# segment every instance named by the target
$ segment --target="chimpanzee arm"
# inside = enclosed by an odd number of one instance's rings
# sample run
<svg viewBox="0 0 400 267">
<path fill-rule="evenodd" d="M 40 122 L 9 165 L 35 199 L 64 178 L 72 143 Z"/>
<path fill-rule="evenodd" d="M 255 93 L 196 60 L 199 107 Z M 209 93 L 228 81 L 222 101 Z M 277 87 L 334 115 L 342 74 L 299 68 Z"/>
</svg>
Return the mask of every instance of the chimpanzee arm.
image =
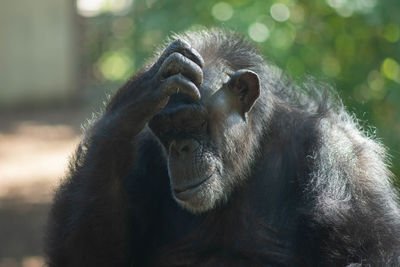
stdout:
<svg viewBox="0 0 400 267">
<path fill-rule="evenodd" d="M 202 81 L 202 72 L 203 60 L 199 54 L 186 43 L 179 40 L 172 43 L 164 52 L 152 67 L 138 75 L 123 86 L 109 103 L 103 116 L 87 131 L 74 156 L 71 160 L 69 173 L 56 194 L 49 220 L 49 229 L 47 243 L 48 265 L 54 266 L 126 266 L 129 260 L 128 233 L 128 202 L 124 185 L 126 178 L 131 171 L 142 166 L 135 166 L 137 154 L 136 144 L 140 139 L 141 132 L 148 121 L 167 104 L 169 97 L 178 90 L 197 100 L 201 98 L 198 89 Z"/>
<path fill-rule="evenodd" d="M 323 249 L 330 260 L 322 265 L 354 263 L 370 264 L 372 266 L 398 266 L 400 258 L 400 241 L 398 237 L 400 229 L 400 214 L 396 197 L 390 183 L 390 174 L 386 165 L 386 153 L 383 147 L 375 141 L 365 136 L 359 129 L 351 117 L 343 111 L 338 115 L 331 113 L 328 117 L 320 120 L 318 128 L 320 132 L 319 146 L 312 158 L 314 167 L 311 176 L 308 195 L 312 198 L 309 203 L 313 203 L 311 209 L 316 224 L 320 227 L 316 232 L 327 233 L 324 237 Z"/>
</svg>

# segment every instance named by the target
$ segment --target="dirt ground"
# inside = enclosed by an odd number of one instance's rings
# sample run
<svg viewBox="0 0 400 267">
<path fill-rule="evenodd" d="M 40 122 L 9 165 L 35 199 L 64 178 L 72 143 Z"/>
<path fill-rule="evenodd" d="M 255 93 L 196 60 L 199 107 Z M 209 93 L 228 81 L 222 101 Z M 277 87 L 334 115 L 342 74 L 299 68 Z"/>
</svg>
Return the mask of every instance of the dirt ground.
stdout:
<svg viewBox="0 0 400 267">
<path fill-rule="evenodd" d="M 44 262 L 43 255 L 43 244 L 44 232 L 47 216 L 54 190 L 64 175 L 68 162 L 68 158 L 74 150 L 80 138 L 80 126 L 84 121 L 88 113 L 78 108 L 76 109 L 54 109 L 37 111 L 0 112 L 0 267 L 34 267 L 43 266 Z"/>
</svg>

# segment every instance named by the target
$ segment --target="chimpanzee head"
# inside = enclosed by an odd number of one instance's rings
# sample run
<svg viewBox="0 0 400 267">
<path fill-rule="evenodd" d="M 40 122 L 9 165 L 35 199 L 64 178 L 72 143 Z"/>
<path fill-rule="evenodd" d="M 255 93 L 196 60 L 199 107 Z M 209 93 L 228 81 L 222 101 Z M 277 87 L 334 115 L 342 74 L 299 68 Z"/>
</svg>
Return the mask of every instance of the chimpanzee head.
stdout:
<svg viewBox="0 0 400 267">
<path fill-rule="evenodd" d="M 262 126 L 269 116 L 271 110 L 264 108 L 265 104 L 256 102 L 265 102 L 260 97 L 262 81 L 257 73 L 262 69 L 263 64 L 261 58 L 251 46 L 243 46 L 243 39 L 224 33 L 224 39 L 219 39 L 220 32 L 213 32 L 207 36 L 196 34 L 191 34 L 179 37 L 184 39 L 201 54 L 205 62 L 203 70 L 203 81 L 200 88 L 201 101 L 194 101 L 185 94 L 177 93 L 171 97 L 166 107 L 150 121 L 149 126 L 161 143 L 166 151 L 171 188 L 173 196 L 180 205 L 194 213 L 199 213 L 213 209 L 218 204 L 226 201 L 233 190 L 245 180 L 250 171 L 250 166 L 255 155 Z M 200 45 L 195 41 L 202 39 Z M 246 51 L 242 47 L 249 47 Z M 237 46 L 243 49 L 238 51 Z M 207 48 L 207 43 L 212 45 Z"/>
</svg>

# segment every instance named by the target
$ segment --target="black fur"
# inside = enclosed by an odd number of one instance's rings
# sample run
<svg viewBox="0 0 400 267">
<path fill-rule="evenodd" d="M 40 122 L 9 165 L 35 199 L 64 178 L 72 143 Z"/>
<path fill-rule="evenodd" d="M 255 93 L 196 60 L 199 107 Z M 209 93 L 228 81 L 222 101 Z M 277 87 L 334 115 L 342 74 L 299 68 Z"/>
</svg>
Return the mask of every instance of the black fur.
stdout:
<svg viewBox="0 0 400 267">
<path fill-rule="evenodd" d="M 235 155 L 238 161 L 249 161 L 241 171 L 237 184 L 227 196 L 227 200 L 210 211 L 195 215 L 180 207 L 172 198 L 164 149 L 146 126 L 137 136 L 124 137 L 124 127 L 114 123 L 117 114 L 112 112 L 130 96 L 125 91 L 141 84 L 147 79 L 146 68 L 128 82 L 111 101 L 104 114 L 87 132 L 71 162 L 69 174 L 56 194 L 48 228 L 47 253 L 49 266 L 344 266 L 354 264 L 376 266 L 400 266 L 400 212 L 396 195 L 390 181 L 385 149 L 380 144 L 362 132 L 355 119 L 350 116 L 325 86 L 312 81 L 301 87 L 291 84 L 277 69 L 266 64 L 254 48 L 235 34 L 218 30 L 181 34 L 175 38 L 185 40 L 203 56 L 205 62 L 204 71 L 212 71 L 214 66 L 225 66 L 231 70 L 250 69 L 259 75 L 261 86 L 261 96 L 249 114 L 252 131 L 253 152 L 248 159 L 241 154 Z M 135 118 L 123 118 L 124 125 L 135 122 Z M 115 129 L 116 134 L 106 129 Z"/>
</svg>

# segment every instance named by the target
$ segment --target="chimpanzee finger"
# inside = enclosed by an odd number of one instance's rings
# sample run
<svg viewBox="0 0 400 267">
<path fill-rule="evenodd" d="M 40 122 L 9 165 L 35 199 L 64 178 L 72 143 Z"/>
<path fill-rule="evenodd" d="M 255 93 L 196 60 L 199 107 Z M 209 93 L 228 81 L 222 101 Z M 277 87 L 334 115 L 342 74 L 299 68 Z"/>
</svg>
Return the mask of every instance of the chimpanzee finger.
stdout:
<svg viewBox="0 0 400 267">
<path fill-rule="evenodd" d="M 164 78 L 180 73 L 188 78 L 198 87 L 200 86 L 203 80 L 203 72 L 201 68 L 197 64 L 190 60 L 186 57 L 179 53 L 176 52 L 172 54 L 165 60 L 160 68 L 161 77 Z"/>
<path fill-rule="evenodd" d="M 170 96 L 176 93 L 182 93 L 186 94 L 196 101 L 200 100 L 200 93 L 198 89 L 194 83 L 192 82 L 186 77 L 179 73 L 178 74 L 171 76 L 166 79 L 162 81 L 161 89 L 161 93 L 168 95 L 166 96 Z"/>
<path fill-rule="evenodd" d="M 204 67 L 204 61 L 201 55 L 185 41 L 181 39 L 179 39 L 174 41 L 166 48 L 157 61 L 156 66 L 161 66 L 165 59 L 169 57 L 171 54 L 176 52 L 180 53 L 194 62 L 202 68 Z"/>
<path fill-rule="evenodd" d="M 183 49 L 182 54 L 197 64 L 201 68 L 205 67 L 204 66 L 204 60 L 200 54 L 196 49 L 192 48 L 191 47 L 188 51 L 184 50 Z"/>
</svg>

